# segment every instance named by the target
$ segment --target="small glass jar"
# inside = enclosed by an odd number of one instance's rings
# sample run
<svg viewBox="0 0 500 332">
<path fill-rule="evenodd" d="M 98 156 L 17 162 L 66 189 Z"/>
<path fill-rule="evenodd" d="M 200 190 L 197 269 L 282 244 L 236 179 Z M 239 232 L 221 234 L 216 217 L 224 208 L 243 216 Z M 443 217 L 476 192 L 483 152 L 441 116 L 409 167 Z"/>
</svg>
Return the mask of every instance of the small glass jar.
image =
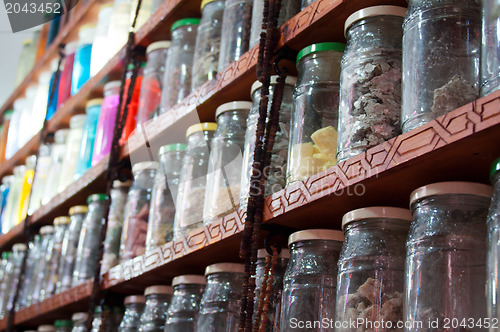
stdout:
<svg viewBox="0 0 500 332">
<path fill-rule="evenodd" d="M 12 256 L 12 252 L 2 252 L 2 258 L 0 274 L 1 277 L 0 282 L 0 319 L 4 318 L 5 310 L 4 303 L 7 299 L 8 295 L 7 289 L 10 278 L 10 273 L 11 275 L 13 267 Z"/>
<path fill-rule="evenodd" d="M 268 196 L 285 188 L 286 182 L 286 171 L 288 156 L 291 111 L 292 107 L 292 98 L 294 86 L 296 82 L 296 77 L 286 77 L 279 117 L 279 124 L 276 133 L 271 158 L 270 164 L 268 168 L 268 177 L 266 187 L 265 196 Z M 243 157 L 243 174 L 241 180 L 240 203 L 240 208 L 246 206 L 248 200 L 250 188 L 250 181 L 252 169 L 256 138 L 256 131 L 258 122 L 262 83 L 257 81 L 252 85 L 251 94 L 253 103 L 247 121 L 247 125 Z M 274 88 L 276 87 L 278 76 L 271 76 L 271 84 L 269 87 L 269 102 L 273 99 Z M 268 104 L 268 112 L 271 108 L 271 101 Z"/>
<path fill-rule="evenodd" d="M 322 229 L 298 231 L 290 235 L 288 242 L 291 257 L 286 270 L 283 282 L 283 292 L 281 304 L 280 327 L 280 332 L 295 331 L 293 321 L 302 322 L 331 321 L 335 320 L 335 302 L 337 283 L 337 263 L 340 253 L 344 237 L 341 231 Z M 333 331 L 333 327 L 319 330 L 317 331 Z"/>
<path fill-rule="evenodd" d="M 103 256 L 101 269 L 103 273 L 115 266 L 119 264 L 119 258 L 121 237 L 123 229 L 123 224 L 127 198 L 129 189 L 132 184 L 132 181 L 127 181 L 123 182 L 116 180 L 113 183 L 113 187 L 110 193 L 111 200 L 108 217 L 108 221 L 106 234 L 103 246 Z"/>
<path fill-rule="evenodd" d="M 168 52 L 163 80 L 163 86 L 160 107 L 160 113 L 164 113 L 168 111 L 187 96 L 191 91 L 191 78 L 197 30 L 200 20 L 196 18 L 187 18 L 175 22 L 172 26 L 171 31 L 172 42 Z"/>
<path fill-rule="evenodd" d="M 28 214 L 31 215 L 41 206 L 42 199 L 45 188 L 50 171 L 51 163 L 51 150 L 52 144 L 41 144 L 38 153 L 38 158 L 35 171 L 32 187 L 28 209 Z"/>
<path fill-rule="evenodd" d="M 479 90 L 479 63 L 481 39 L 481 16 L 479 0 L 450 0 L 432 1 L 410 0 L 407 15 L 403 27 L 404 32 L 403 42 L 402 128 L 404 133 L 477 99 Z"/>
<path fill-rule="evenodd" d="M 373 323 L 385 321 L 385 325 L 381 324 L 380 331 L 393 331 L 397 323 L 402 321 L 404 285 L 405 278 L 404 274 L 406 254 L 405 246 L 412 217 L 410 210 L 390 207 L 370 207 L 351 211 L 344 215 L 342 225 L 345 235 L 345 242 L 338 263 L 338 276 L 336 314 L 336 322 L 341 323 L 342 328 L 336 330 L 344 332 L 351 331 L 349 322 L 362 322 L 357 325 L 358 331 L 370 331 Z M 363 320 L 370 316 L 370 321 Z"/>
<path fill-rule="evenodd" d="M 146 251 L 153 249 L 173 240 L 173 230 L 175 215 L 175 197 L 177 197 L 177 192 L 179 184 L 179 179 L 183 164 L 184 154 L 185 156 L 186 145 L 181 143 L 162 146 L 159 150 L 160 167 L 156 175 L 155 182 L 152 193 L 146 240 Z"/>
<path fill-rule="evenodd" d="M 274 274 L 272 274 L 273 279 L 272 288 L 272 294 L 270 294 L 265 326 L 265 331 L 269 332 L 278 331 L 281 308 L 280 306 L 281 302 L 283 287 L 283 279 L 286 268 L 290 258 L 290 251 L 287 249 L 281 249 L 280 253 L 278 254 Z M 266 249 L 259 249 L 257 255 L 257 262 L 255 280 L 256 284 L 255 291 L 254 318 L 254 323 L 258 312 L 263 282 L 266 276 L 266 262 L 268 258 L 272 260 L 272 256 L 268 253 Z M 268 278 L 271 274 L 271 271 L 269 271 Z"/>
<path fill-rule="evenodd" d="M 252 102 L 240 101 L 236 101 L 223 104 L 218 107 L 216 113 L 217 125 L 217 129 L 212 140 L 207 179 L 203 218 L 204 224 L 207 225 L 228 214 L 237 210 L 239 205 L 240 188 L 242 173 L 242 157 L 243 155 L 248 114 L 252 106 Z"/>
<path fill-rule="evenodd" d="M 66 148 L 63 164 L 63 166 L 61 170 L 60 179 L 58 183 L 58 192 L 61 192 L 66 189 L 67 186 L 73 182 L 74 175 L 77 165 L 78 158 L 80 151 L 80 146 L 83 134 L 83 128 L 85 124 L 86 120 L 86 115 L 81 114 L 71 117 L 70 124 L 70 131 L 67 139 Z"/>
<path fill-rule="evenodd" d="M 119 94 L 121 83 L 120 81 L 112 81 L 104 84 L 104 98 L 101 106 L 101 110 L 98 122 L 95 136 L 95 140 L 92 159 L 92 166 L 96 165 L 106 156 L 110 153 L 116 119 L 116 115 L 119 103 Z"/>
<path fill-rule="evenodd" d="M 71 90 L 71 95 L 77 94 L 81 87 L 87 82 L 90 77 L 91 54 L 92 46 L 93 41 L 96 33 L 95 25 L 91 24 L 87 25 L 80 26 L 79 32 L 78 47 L 75 54 L 72 79 Z"/>
<path fill-rule="evenodd" d="M 225 0 L 204 0 L 201 4 L 202 17 L 198 27 L 194 57 L 192 72 L 192 85 L 191 90 L 195 90 L 206 82 L 216 78 L 218 66 L 222 27 L 222 22 L 225 4 Z"/>
<path fill-rule="evenodd" d="M 86 105 L 86 120 L 83 127 L 83 132 L 78 155 L 77 164 L 74 175 L 74 180 L 76 180 L 84 174 L 92 165 L 92 158 L 95 141 L 97 127 L 103 101 L 102 98 L 89 100 Z"/>
<path fill-rule="evenodd" d="M 297 58 L 298 78 L 295 86 L 290 136 L 289 154 L 287 169 L 287 185 L 297 181 L 302 180 L 335 165 L 337 161 L 336 157 L 337 151 L 337 132 L 339 105 L 340 75 L 340 65 L 345 45 L 340 43 L 322 43 L 311 45 L 300 51 Z"/>
<path fill-rule="evenodd" d="M 106 52 L 108 55 L 106 62 L 112 57 L 126 44 L 128 37 L 129 30 L 131 25 L 130 22 L 131 0 L 113 0 L 113 8 L 110 20 L 107 37 L 107 47 Z"/>
<path fill-rule="evenodd" d="M 166 319 L 167 319 L 167 310 L 171 300 L 173 292 L 172 286 L 150 286 L 145 289 L 144 295 L 146 300 L 144 309 L 140 319 L 140 325 L 139 332 L 164 332 Z"/>
<path fill-rule="evenodd" d="M 18 243 L 13 245 L 12 250 L 12 256 L 10 260 L 12 264 L 10 269 L 8 269 L 2 286 L 3 290 L 3 303 L 0 308 L 0 317 L 5 317 L 13 309 L 14 305 L 14 299 L 16 290 L 20 286 L 21 270 L 24 258 L 27 253 L 27 245 L 23 243 Z"/>
<path fill-rule="evenodd" d="M 71 92 L 72 78 L 74 66 L 75 56 L 78 46 L 78 41 L 74 41 L 66 44 L 64 50 L 65 55 L 61 70 L 59 82 L 58 93 L 57 109 L 60 109 L 64 104 L 71 96 Z"/>
<path fill-rule="evenodd" d="M 179 182 L 179 189 L 176 201 L 176 211 L 174 225 L 174 239 L 179 239 L 187 234 L 191 231 L 201 226 L 203 222 L 203 210 L 206 188 L 209 159 L 209 147 L 215 131 L 217 127 L 217 123 L 201 123 L 190 126 L 186 132 L 187 140 L 187 147 Z"/>
<path fill-rule="evenodd" d="M 118 332 L 137 332 L 141 326 L 140 323 L 140 319 L 145 307 L 145 297 L 141 295 L 132 295 L 134 296 L 129 296 L 124 299 L 125 311 L 123 318 L 118 329 Z"/>
<path fill-rule="evenodd" d="M 108 48 L 108 31 L 110 26 L 111 20 L 111 16 L 113 12 L 112 4 L 104 4 L 100 6 L 96 28 L 95 37 L 92 46 L 91 54 L 90 73 L 91 77 L 95 76 L 105 65 L 113 54 L 110 54 Z"/>
<path fill-rule="evenodd" d="M 66 216 L 62 216 L 54 219 L 54 236 L 52 242 L 53 242 L 52 247 L 53 245 L 52 253 L 47 262 L 48 270 L 45 281 L 45 287 L 44 298 L 47 298 L 55 294 L 58 280 L 59 280 L 59 265 L 61 261 L 62 257 L 62 252 L 64 239 L 66 234 L 69 230 L 70 222 L 70 218 Z"/>
<path fill-rule="evenodd" d="M 480 92 L 481 96 L 485 96 L 499 89 L 500 87 L 500 5 L 500 1 L 482 0 L 482 36 L 480 68 L 481 78 L 481 83 Z"/>
<path fill-rule="evenodd" d="M 486 222 L 492 191 L 491 187 L 483 184 L 464 182 L 442 182 L 420 187 L 411 193 L 410 204 L 414 220 L 411 226 L 406 246 L 407 250 L 404 312 L 403 321 L 413 323 L 405 331 L 412 332 L 422 331 L 414 322 L 421 322 L 425 327 L 432 323 L 435 330 L 445 331 L 451 329 L 445 325 L 448 320 L 468 321 L 473 318 L 475 322 L 487 316 L 485 296 L 486 272 L 486 247 L 487 229 Z M 470 331 L 484 331 L 476 326 Z"/>
<path fill-rule="evenodd" d="M 87 197 L 88 211 L 83 222 L 77 249 L 75 263 L 72 280 L 72 287 L 79 285 L 89 279 L 94 278 L 94 272 L 97 261 L 97 255 L 99 246 L 100 236 L 103 224 L 103 219 L 105 216 L 106 208 L 109 199 L 107 195 L 103 194 L 94 194 Z"/>
<path fill-rule="evenodd" d="M 22 308 L 26 307 L 26 303 L 30 286 L 36 279 L 36 275 L 34 275 L 36 268 L 40 255 L 40 249 L 42 240 L 41 236 L 38 234 L 34 236 L 34 240 L 29 242 L 28 249 L 28 257 L 27 257 L 23 280 L 20 285 L 20 289 L 15 308 L 16 312 L 17 311 Z M 4 279 L 2 271 L 3 266 L 0 265 L 0 280 Z"/>
<path fill-rule="evenodd" d="M 23 109 L 26 102 L 26 98 L 19 98 L 14 101 L 14 108 L 9 124 L 9 130 L 7 138 L 7 141 L 5 149 L 5 159 L 7 160 L 11 158 L 18 151 L 19 147 L 18 143 L 19 137 L 19 131 Z"/>
<path fill-rule="evenodd" d="M 83 223 L 87 213 L 88 207 L 84 205 L 74 206 L 69 209 L 70 222 L 69 227 L 64 236 L 62 244 L 61 255 L 59 263 L 59 268 L 56 289 L 57 294 L 70 288 L 72 284 L 72 279 L 76 256 L 77 255 L 78 243 Z"/>
<path fill-rule="evenodd" d="M 79 313 L 75 313 L 72 315 L 72 319 L 73 327 L 71 332 L 87 332 L 86 323 L 86 322 L 88 318 L 88 314 L 85 312 L 77 312 Z"/>
<path fill-rule="evenodd" d="M 145 62 L 142 62 L 136 66 L 138 66 L 134 87 L 132 91 L 132 95 L 130 101 L 128 105 L 128 111 L 126 119 L 119 142 L 121 145 L 125 144 L 132 133 L 136 127 L 136 121 L 139 103 L 140 94 L 142 83 L 144 68 L 146 64 Z M 127 69 L 126 78 L 124 86 L 124 101 L 127 97 L 127 92 L 132 82 L 132 77 L 134 69 L 134 64 L 130 63 Z"/>
<path fill-rule="evenodd" d="M 57 193 L 58 186 L 61 172 L 63 167 L 63 162 L 66 150 L 66 143 L 70 130 L 68 129 L 62 129 L 55 132 L 55 141 L 52 147 L 51 152 L 51 156 L 50 169 L 47 178 L 43 196 L 42 199 L 42 205 L 46 205 Z"/>
<path fill-rule="evenodd" d="M 72 320 L 56 320 L 54 323 L 55 332 L 72 332 L 73 323 Z"/>
<path fill-rule="evenodd" d="M 167 318 L 164 332 L 196 332 L 196 327 L 200 303 L 206 283 L 205 277 L 200 275 L 182 275 L 174 278 L 172 284 L 174 291 L 170 306 L 168 307 Z"/>
<path fill-rule="evenodd" d="M 39 253 L 36 257 L 38 261 L 34 267 L 33 275 L 34 277 L 27 292 L 27 296 L 26 305 L 27 307 L 31 305 L 39 302 L 41 289 L 45 286 L 43 283 L 44 282 L 47 269 L 47 265 L 45 263 L 45 257 L 48 250 L 51 244 L 54 234 L 54 226 L 44 226 L 40 228 L 41 242 Z"/>
<path fill-rule="evenodd" d="M 226 2 L 223 16 L 222 29 L 220 48 L 220 54 L 218 64 L 218 72 L 223 72 L 226 67 L 233 62 L 238 60 L 249 49 L 249 45 L 251 30 L 251 20 L 253 1 L 251 0 L 226 0 Z"/>
<path fill-rule="evenodd" d="M 345 32 L 347 40 L 347 46 L 342 62 L 338 139 L 338 161 L 342 161 L 365 151 L 401 133 L 401 82 L 402 74 L 401 70 L 402 52 L 402 25 L 405 14 L 406 8 L 394 6 L 375 6 L 362 9 L 349 16 L 345 23 Z"/>
<path fill-rule="evenodd" d="M 106 306 L 96 306 L 95 311 L 94 318 L 92 324 L 92 328 L 90 332 L 116 332 L 121 321 L 123 317 L 123 309 L 120 307 L 114 307 L 110 308 Z M 102 326 L 103 322 L 105 323 L 105 326 Z"/>
<path fill-rule="evenodd" d="M 487 264 L 487 281 L 486 288 L 488 317 L 491 321 L 500 318 L 500 290 L 499 286 L 500 276 L 500 260 L 498 260 L 500 248 L 500 174 L 500 158 L 494 161 L 491 167 L 490 179 L 493 185 L 494 191 L 489 211 L 487 224 L 488 228 L 488 241 Z M 496 328 L 491 327 L 489 331 L 491 332 L 496 331 Z"/>
<path fill-rule="evenodd" d="M 171 43 L 170 41 L 159 41 L 149 45 L 146 50 L 147 58 L 146 66 L 144 69 L 138 108 L 136 123 L 137 129 L 142 128 L 143 124 L 149 120 L 155 118 L 159 115 L 159 107 L 161 99 L 164 73 L 168 49 Z"/>
<path fill-rule="evenodd" d="M 39 327 L 38 325 L 37 331 L 40 332 L 56 332 L 56 331 L 53 325 L 40 325 Z"/>
<path fill-rule="evenodd" d="M 22 113 L 20 121 L 18 137 L 17 143 L 18 143 L 17 149 L 21 149 L 36 133 L 34 130 L 34 125 L 35 123 L 31 121 L 35 116 L 34 112 L 35 108 L 34 100 L 36 95 L 37 88 L 37 84 L 33 84 L 28 87 L 25 92 L 26 100 Z"/>
<path fill-rule="evenodd" d="M 240 317 L 240 310 L 242 291 L 242 287 L 245 277 L 243 264 L 229 263 L 220 263 L 207 266 L 205 273 L 207 280 L 207 284 L 201 300 L 197 324 L 197 332 L 230 332 L 237 331 Z"/>
<path fill-rule="evenodd" d="M 301 5 L 301 10 L 305 9 L 308 6 L 315 2 L 317 0 L 302 0 Z"/>
<path fill-rule="evenodd" d="M 120 263 L 132 259 L 145 253 L 147 231 L 152 191 L 154 184 L 156 174 L 159 166 L 159 162 L 141 162 L 133 165 L 132 170 L 134 177 L 134 182 L 128 193 L 120 247 Z"/>
</svg>

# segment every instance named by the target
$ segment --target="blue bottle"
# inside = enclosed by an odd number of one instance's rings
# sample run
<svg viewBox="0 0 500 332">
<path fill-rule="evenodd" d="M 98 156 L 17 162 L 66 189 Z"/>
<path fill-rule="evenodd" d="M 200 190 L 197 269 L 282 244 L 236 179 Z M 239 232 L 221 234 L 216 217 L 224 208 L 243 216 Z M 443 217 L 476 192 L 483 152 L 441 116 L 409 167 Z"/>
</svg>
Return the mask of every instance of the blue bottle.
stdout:
<svg viewBox="0 0 500 332">
<path fill-rule="evenodd" d="M 2 178 L 2 183 L 0 186 L 0 220 L 7 202 L 7 197 L 10 189 L 10 185 L 12 181 L 13 177 L 12 175 L 10 176 L 6 176 Z M 7 233 L 7 229 L 4 230 L 0 221 L 0 234 L 3 234 Z"/>
<path fill-rule="evenodd" d="M 85 25 L 80 28 L 79 33 L 79 37 L 78 46 L 77 50 L 75 54 L 75 58 L 73 67 L 73 71 L 71 89 L 71 95 L 75 95 L 80 89 L 88 80 L 90 76 L 91 53 L 93 40 L 95 35 L 95 25 Z"/>
<path fill-rule="evenodd" d="M 52 74 L 49 85 L 49 92 L 48 96 L 47 107 L 46 120 L 49 121 L 53 116 L 57 109 L 57 105 L 59 86 L 59 78 L 55 85 L 54 84 L 57 68 L 59 64 L 59 59 L 57 58 L 53 60 L 52 59 L 51 66 Z M 52 88 L 54 88 L 54 91 L 52 91 Z"/>
<path fill-rule="evenodd" d="M 100 99 L 93 99 L 88 101 L 86 105 L 86 120 L 83 129 L 83 133 L 79 153 L 78 159 L 74 176 L 75 180 L 85 173 L 91 166 L 95 139 L 97 126 L 101 110 L 101 107 L 103 99 L 99 98 Z"/>
</svg>

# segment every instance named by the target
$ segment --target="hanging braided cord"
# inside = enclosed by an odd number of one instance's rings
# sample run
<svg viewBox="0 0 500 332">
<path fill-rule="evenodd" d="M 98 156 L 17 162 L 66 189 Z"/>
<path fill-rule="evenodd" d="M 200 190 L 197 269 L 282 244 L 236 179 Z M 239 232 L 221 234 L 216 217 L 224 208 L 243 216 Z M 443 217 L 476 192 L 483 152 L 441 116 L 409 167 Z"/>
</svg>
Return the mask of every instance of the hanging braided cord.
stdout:
<svg viewBox="0 0 500 332">
<path fill-rule="evenodd" d="M 254 324 L 253 328 L 253 332 L 266 332 L 266 327 L 269 308 L 272 300 L 274 278 L 276 271 L 277 262 L 278 256 L 278 248 L 273 246 L 272 248 L 273 252 L 272 256 L 266 256 L 265 273 L 263 283 L 261 289 L 258 312 Z"/>
</svg>

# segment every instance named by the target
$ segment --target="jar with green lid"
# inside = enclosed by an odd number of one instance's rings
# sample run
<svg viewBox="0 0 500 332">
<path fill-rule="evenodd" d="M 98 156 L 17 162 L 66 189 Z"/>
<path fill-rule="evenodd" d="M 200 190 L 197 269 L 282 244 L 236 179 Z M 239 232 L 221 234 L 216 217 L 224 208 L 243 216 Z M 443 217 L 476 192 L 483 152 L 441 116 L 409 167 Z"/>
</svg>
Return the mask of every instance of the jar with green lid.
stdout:
<svg viewBox="0 0 500 332">
<path fill-rule="evenodd" d="M 286 78 L 280 110 L 279 117 L 279 124 L 276 133 L 271 158 L 270 164 L 268 168 L 268 177 L 265 192 L 266 197 L 285 188 L 286 184 L 286 172 L 288 157 L 292 106 L 294 85 L 297 79 L 290 76 Z M 248 200 L 250 189 L 250 181 L 255 149 L 256 135 L 261 97 L 261 90 L 262 84 L 259 80 L 253 83 L 251 90 L 252 107 L 248 116 L 242 165 L 243 173 L 241 180 L 240 201 L 240 208 L 246 206 Z M 278 76 L 271 76 L 269 91 L 269 96 L 268 111 L 270 111 L 275 88 L 277 83 Z"/>
<path fill-rule="evenodd" d="M 89 208 L 85 205 L 77 205 L 79 206 L 74 206 L 69 209 L 70 222 L 69 227 L 64 236 L 59 264 L 58 277 L 56 287 L 56 293 L 59 293 L 70 288 L 72 284 L 72 278 L 77 252 L 78 244 L 83 223 Z"/>
<path fill-rule="evenodd" d="M 179 187 L 176 202 L 176 211 L 174 225 L 174 239 L 179 239 L 187 234 L 191 231 L 201 226 L 203 222 L 203 210 L 206 188 L 209 160 L 210 146 L 214 133 L 217 128 L 217 124 L 209 122 L 191 125 L 186 132 L 187 140 L 187 146 L 179 181 Z"/>
<path fill-rule="evenodd" d="M 39 232 L 42 238 L 39 255 L 37 256 L 38 260 L 33 274 L 35 277 L 30 286 L 28 293 L 26 304 L 27 307 L 40 301 L 41 291 L 45 285 L 44 283 L 48 268 L 46 263 L 45 258 L 50 250 L 54 234 L 54 227 L 49 225 L 41 227 Z"/>
<path fill-rule="evenodd" d="M 72 332 L 73 323 L 72 320 L 56 320 L 54 323 L 55 332 Z"/>
<path fill-rule="evenodd" d="M 410 202 L 413 218 L 406 246 L 405 293 L 403 321 L 412 323 L 406 332 L 418 332 L 423 331 L 415 322 L 428 326 L 432 322 L 435 331 L 449 331 L 452 321 L 464 322 L 473 319 L 475 323 L 487 317 L 487 308 L 485 296 L 487 251 L 487 216 L 492 194 L 492 188 L 484 184 L 468 182 L 442 182 L 427 185 L 414 190 L 410 197 Z M 469 331 L 485 331 L 482 327 L 475 325 Z"/>
<path fill-rule="evenodd" d="M 500 87 L 500 1 L 496 0 L 482 0 L 482 36 L 480 68 L 481 79 L 480 94 L 481 96 L 485 96 L 499 89 Z"/>
<path fill-rule="evenodd" d="M 404 274 L 406 254 L 405 246 L 412 217 L 411 210 L 391 207 L 368 207 L 351 211 L 344 215 L 342 225 L 345 235 L 345 240 L 338 263 L 336 320 L 341 326 L 337 331 L 347 332 L 353 330 L 348 322 L 357 322 L 357 331 L 372 331 L 373 322 L 380 322 L 380 331 L 395 331 L 390 326 L 396 326 L 402 319 L 405 275 Z M 371 317 L 371 321 L 363 321 L 367 317 Z"/>
<path fill-rule="evenodd" d="M 71 332 L 87 332 L 86 323 L 86 322 L 88 318 L 88 314 L 85 312 L 77 312 L 72 315 L 72 321 L 73 327 Z"/>
<path fill-rule="evenodd" d="M 180 174 L 183 166 L 183 161 L 187 145 L 178 143 L 162 146 L 159 151 L 160 166 L 156 176 L 152 194 L 146 241 L 146 251 L 153 249 L 173 240 L 173 230 L 175 215 L 175 198 L 177 195 Z"/>
<path fill-rule="evenodd" d="M 94 272 L 97 262 L 97 257 L 101 232 L 103 225 L 103 221 L 109 199 L 108 195 L 102 194 L 94 194 L 87 197 L 88 211 L 83 222 L 77 249 L 72 280 L 72 288 L 94 277 Z"/>
<path fill-rule="evenodd" d="M 490 205 L 488 217 L 487 221 L 488 233 L 487 271 L 487 286 L 486 288 L 488 316 L 491 320 L 500 318 L 500 306 L 499 302 L 500 298 L 500 258 L 499 260 L 500 254 L 500 158 L 494 161 L 491 166 L 490 179 L 493 186 L 493 196 Z M 496 331 L 496 328 L 491 327 L 490 332 Z"/>
<path fill-rule="evenodd" d="M 342 62 L 338 140 L 338 161 L 348 159 L 401 133 L 401 102 L 402 24 L 406 12 L 406 8 L 394 6 L 375 6 L 362 9 L 349 16 L 345 23 L 345 33 L 347 40 L 347 45 Z"/>
<path fill-rule="evenodd" d="M 195 47 L 197 31 L 200 19 L 196 18 L 186 18 L 175 22 L 172 26 L 171 31 L 172 42 L 168 51 L 163 82 L 162 96 L 160 106 L 160 113 L 165 113 L 185 98 L 191 91 L 192 70 Z"/>
<path fill-rule="evenodd" d="M 140 319 L 140 325 L 139 332 L 164 332 L 167 315 L 168 306 L 170 305 L 173 292 L 173 288 L 170 286 L 156 285 L 158 286 L 151 286 L 146 288 L 144 294 L 146 300 L 144 309 Z"/>
<path fill-rule="evenodd" d="M 337 151 L 337 134 L 339 103 L 340 77 L 340 65 L 345 45 L 341 43 L 322 43 L 311 45 L 300 51 L 297 57 L 298 76 L 293 97 L 292 114 L 287 172 L 287 185 L 297 181 L 302 180 L 335 165 L 337 161 L 336 157 Z"/>
<path fill-rule="evenodd" d="M 225 0 L 202 0 L 201 7 L 202 17 L 198 28 L 192 73 L 192 90 L 196 89 L 206 82 L 215 79 L 217 74 L 221 39 L 222 26 L 222 22 L 225 5 Z"/>
<path fill-rule="evenodd" d="M 128 193 L 120 247 L 120 254 L 119 258 L 120 262 L 132 259 L 145 253 L 146 239 L 152 191 L 159 164 L 158 162 L 140 162 L 133 165 L 132 170 L 134 177 L 134 181 Z"/>
<path fill-rule="evenodd" d="M 53 248 L 50 257 L 47 257 L 48 272 L 46 276 L 45 283 L 45 289 L 43 298 L 47 298 L 55 294 L 58 280 L 59 280 L 59 265 L 61 261 L 62 255 L 63 244 L 65 236 L 69 229 L 70 223 L 70 218 L 67 216 L 62 216 L 54 219 L 53 223 L 54 225 L 54 235 L 52 243 Z"/>
<path fill-rule="evenodd" d="M 118 332 L 138 332 L 141 326 L 140 321 L 141 316 L 144 310 L 145 304 L 145 297 L 141 295 L 134 295 L 124 298 L 125 312 L 123 318 L 118 328 Z"/>
<path fill-rule="evenodd" d="M 242 173 L 242 159 L 243 155 L 248 114 L 252 106 L 252 102 L 242 101 L 233 101 L 222 105 L 218 107 L 216 112 L 217 128 L 212 139 L 204 204 L 203 220 L 205 225 L 209 224 L 228 214 L 237 210 L 239 205 L 240 188 Z"/>
</svg>

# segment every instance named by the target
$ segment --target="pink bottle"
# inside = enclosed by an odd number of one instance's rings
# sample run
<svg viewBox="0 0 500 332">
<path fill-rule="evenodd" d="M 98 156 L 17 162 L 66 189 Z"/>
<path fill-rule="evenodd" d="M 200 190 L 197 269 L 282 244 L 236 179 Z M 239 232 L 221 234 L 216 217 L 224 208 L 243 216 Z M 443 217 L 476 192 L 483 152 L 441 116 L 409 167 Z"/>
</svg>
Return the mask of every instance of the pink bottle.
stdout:
<svg viewBox="0 0 500 332">
<path fill-rule="evenodd" d="M 78 44 L 78 42 L 69 42 L 65 47 L 65 53 L 66 55 L 63 62 L 62 69 L 60 75 L 58 92 L 57 105 L 57 109 L 61 108 L 64 104 L 71 96 L 71 91 L 72 77 L 75 54 Z"/>
</svg>

